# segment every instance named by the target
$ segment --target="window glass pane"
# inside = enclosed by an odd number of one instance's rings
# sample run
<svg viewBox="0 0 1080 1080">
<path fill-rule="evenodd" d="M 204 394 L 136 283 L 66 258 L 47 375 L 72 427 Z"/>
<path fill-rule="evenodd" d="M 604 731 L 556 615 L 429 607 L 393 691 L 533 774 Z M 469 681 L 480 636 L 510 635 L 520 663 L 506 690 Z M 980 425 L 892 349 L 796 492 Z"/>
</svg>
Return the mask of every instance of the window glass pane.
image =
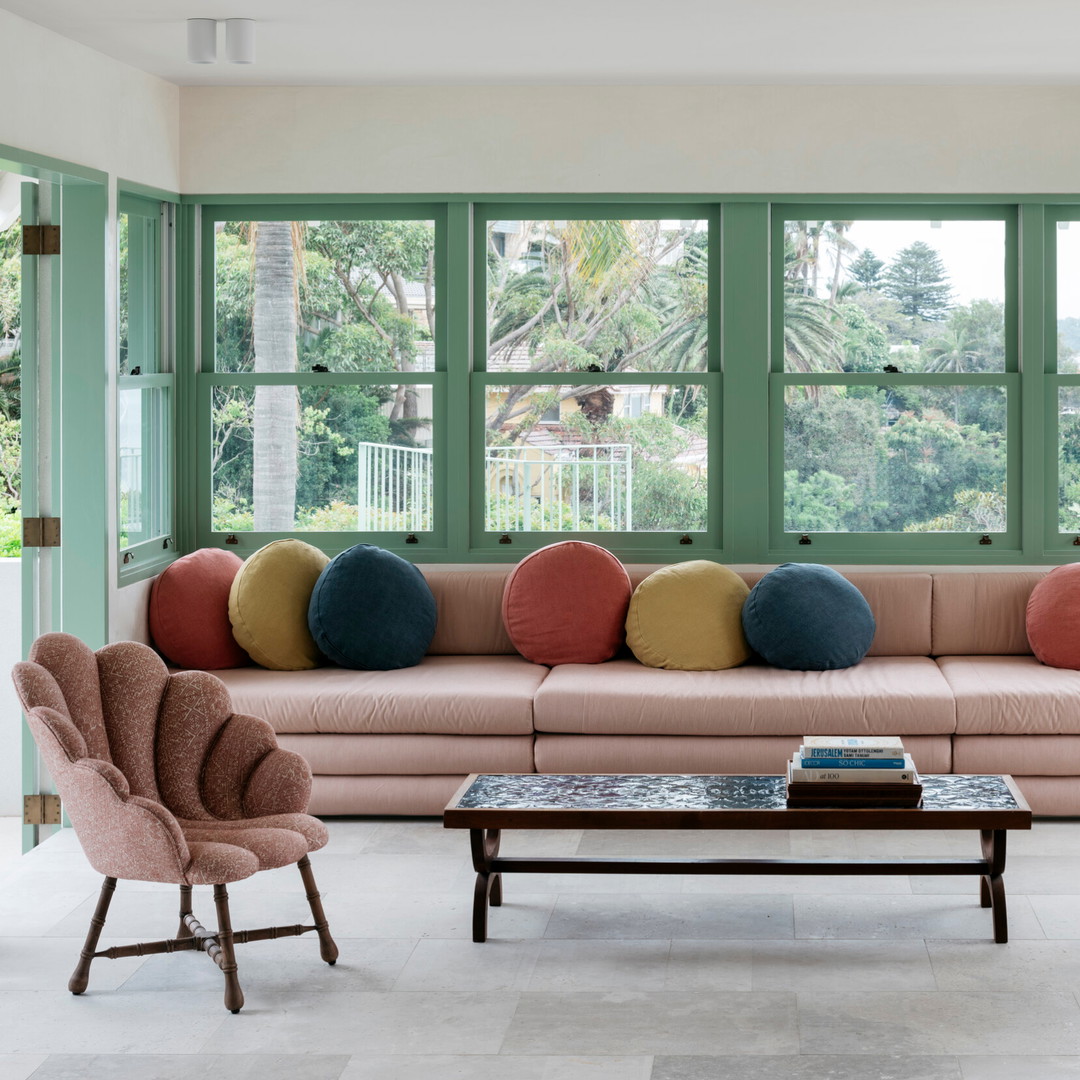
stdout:
<svg viewBox="0 0 1080 1080">
<path fill-rule="evenodd" d="M 1063 373 L 1080 373 L 1080 221 L 1063 221 L 1058 223 L 1057 240 L 1057 329 L 1058 333 L 1057 352 L 1057 371 Z"/>
<path fill-rule="evenodd" d="M 118 218 L 118 362 L 120 374 L 153 374 L 160 370 L 159 308 L 161 271 L 159 247 L 160 222 L 158 217 L 122 212 Z"/>
<path fill-rule="evenodd" d="M 1000 372 L 1005 370 L 1004 312 L 1005 304 L 1005 225 L 1003 221 L 864 221 L 784 221 L 784 370 L 789 372 L 882 371 L 892 366 L 902 372 Z"/>
<path fill-rule="evenodd" d="M 490 221 L 487 230 L 487 291 L 488 371 L 704 371 L 707 367 L 707 288 L 708 222 L 697 220 L 572 220 L 520 221 Z"/>
<path fill-rule="evenodd" d="M 1059 529 L 1063 532 L 1080 532 L 1080 386 L 1059 387 L 1058 402 L 1058 422 L 1059 428 L 1058 453 Z"/>
<path fill-rule="evenodd" d="M 369 530 L 430 531 L 432 527 L 432 385 L 363 385 L 215 387 L 213 401 L 212 489 L 214 531 L 365 531 Z"/>
<path fill-rule="evenodd" d="M 167 494 L 169 483 L 169 448 L 171 444 L 169 393 L 167 388 L 120 389 L 118 396 L 118 485 L 119 543 L 121 547 L 130 547 L 147 540 L 168 535 L 171 531 L 170 501 Z"/>
<path fill-rule="evenodd" d="M 615 385 L 489 386 L 487 391 L 485 457 L 486 531 L 702 531 L 707 525 L 707 397 L 704 385 Z M 558 422 L 548 420 L 557 410 Z"/>
<path fill-rule="evenodd" d="M 289 372 L 325 369 L 333 372 L 434 371 L 435 290 L 434 285 L 434 222 L 419 220 L 382 220 L 378 221 L 220 222 L 216 225 L 215 250 L 216 370 L 220 372 Z"/>
<path fill-rule="evenodd" d="M 786 391 L 784 425 L 784 529 L 793 532 L 997 532 L 1006 529 L 1006 392 L 1001 386 L 907 386 L 873 387 L 795 386 Z"/>
</svg>

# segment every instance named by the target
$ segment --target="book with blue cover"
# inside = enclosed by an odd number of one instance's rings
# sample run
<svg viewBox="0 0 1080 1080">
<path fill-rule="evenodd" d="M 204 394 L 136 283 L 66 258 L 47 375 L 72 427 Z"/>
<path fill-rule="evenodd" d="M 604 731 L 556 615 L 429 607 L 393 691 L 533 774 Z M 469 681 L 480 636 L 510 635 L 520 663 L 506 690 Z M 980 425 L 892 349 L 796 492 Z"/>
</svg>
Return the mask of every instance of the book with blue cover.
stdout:
<svg viewBox="0 0 1080 1080">
<path fill-rule="evenodd" d="M 808 767 L 799 754 L 795 754 L 789 766 L 789 783 L 867 783 L 912 784 L 918 782 L 918 775 L 910 755 L 904 755 L 904 767 L 900 769 L 870 766 L 859 768 L 847 768 L 830 765 L 825 767 Z"/>
<path fill-rule="evenodd" d="M 863 769 L 870 768 L 884 768 L 903 769 L 907 763 L 904 757 L 848 757 L 808 756 L 804 750 L 799 756 L 803 768 Z"/>
</svg>

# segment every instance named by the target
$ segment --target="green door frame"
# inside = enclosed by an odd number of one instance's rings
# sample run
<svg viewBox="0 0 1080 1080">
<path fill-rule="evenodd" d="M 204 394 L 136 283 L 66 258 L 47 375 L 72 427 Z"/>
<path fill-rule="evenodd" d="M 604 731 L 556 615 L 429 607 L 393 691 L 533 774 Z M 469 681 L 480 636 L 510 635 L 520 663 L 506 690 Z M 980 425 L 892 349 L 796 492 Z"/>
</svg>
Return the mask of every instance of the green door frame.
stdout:
<svg viewBox="0 0 1080 1080">
<path fill-rule="evenodd" d="M 61 224 L 61 256 L 22 256 L 24 330 L 22 385 L 24 408 L 22 434 L 22 516 L 58 516 L 62 518 L 61 548 L 24 550 L 22 562 L 22 655 L 42 631 L 59 630 L 74 634 L 96 649 L 107 642 L 108 610 L 107 426 L 100 419 L 110 414 L 106 357 L 107 267 L 109 180 L 105 174 L 0 144 L 0 168 L 37 180 L 38 186 L 24 185 L 22 207 L 24 224 Z M 22 727 L 22 778 L 24 795 L 40 791 L 40 766 L 36 749 L 24 719 Z M 22 844 L 24 852 L 38 842 L 39 826 L 23 826 Z M 36 481 L 48 469 L 48 506 Z M 38 260 L 51 260 L 46 270 Z"/>
</svg>

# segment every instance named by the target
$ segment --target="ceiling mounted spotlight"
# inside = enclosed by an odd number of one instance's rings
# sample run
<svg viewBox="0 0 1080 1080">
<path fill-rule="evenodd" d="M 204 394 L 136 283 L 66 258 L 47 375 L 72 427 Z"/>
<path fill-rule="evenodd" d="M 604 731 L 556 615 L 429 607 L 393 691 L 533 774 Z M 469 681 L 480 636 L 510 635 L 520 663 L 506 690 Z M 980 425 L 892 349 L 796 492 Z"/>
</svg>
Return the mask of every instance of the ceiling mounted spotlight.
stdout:
<svg viewBox="0 0 1080 1080">
<path fill-rule="evenodd" d="M 187 19 L 187 53 L 189 62 L 199 64 L 209 64 L 216 62 L 216 23 L 215 19 L 199 18 Z"/>
<path fill-rule="evenodd" d="M 226 31 L 226 58 L 230 63 L 241 64 L 252 64 L 255 60 L 255 21 L 247 18 L 232 18 L 225 21 Z"/>
</svg>

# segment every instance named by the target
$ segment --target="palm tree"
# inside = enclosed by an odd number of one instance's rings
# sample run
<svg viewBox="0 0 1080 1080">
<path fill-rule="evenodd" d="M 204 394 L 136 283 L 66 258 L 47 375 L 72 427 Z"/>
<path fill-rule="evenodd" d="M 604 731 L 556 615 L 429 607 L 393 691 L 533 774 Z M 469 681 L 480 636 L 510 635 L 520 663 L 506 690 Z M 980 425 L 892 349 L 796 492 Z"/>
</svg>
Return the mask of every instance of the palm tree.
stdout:
<svg viewBox="0 0 1080 1080">
<path fill-rule="evenodd" d="M 297 309 L 298 287 L 296 230 L 292 221 L 257 222 L 254 243 L 254 291 L 253 334 L 256 372 L 295 372 L 297 368 Z M 253 501 L 255 531 L 280 531 L 292 529 L 295 523 L 298 431 L 298 398 L 295 386 L 256 386 L 253 416 Z"/>
<path fill-rule="evenodd" d="M 927 359 L 925 370 L 929 373 L 962 373 L 971 361 L 978 359 L 980 353 L 970 343 L 966 327 L 948 326 L 937 337 L 926 343 L 925 352 Z"/>
</svg>

